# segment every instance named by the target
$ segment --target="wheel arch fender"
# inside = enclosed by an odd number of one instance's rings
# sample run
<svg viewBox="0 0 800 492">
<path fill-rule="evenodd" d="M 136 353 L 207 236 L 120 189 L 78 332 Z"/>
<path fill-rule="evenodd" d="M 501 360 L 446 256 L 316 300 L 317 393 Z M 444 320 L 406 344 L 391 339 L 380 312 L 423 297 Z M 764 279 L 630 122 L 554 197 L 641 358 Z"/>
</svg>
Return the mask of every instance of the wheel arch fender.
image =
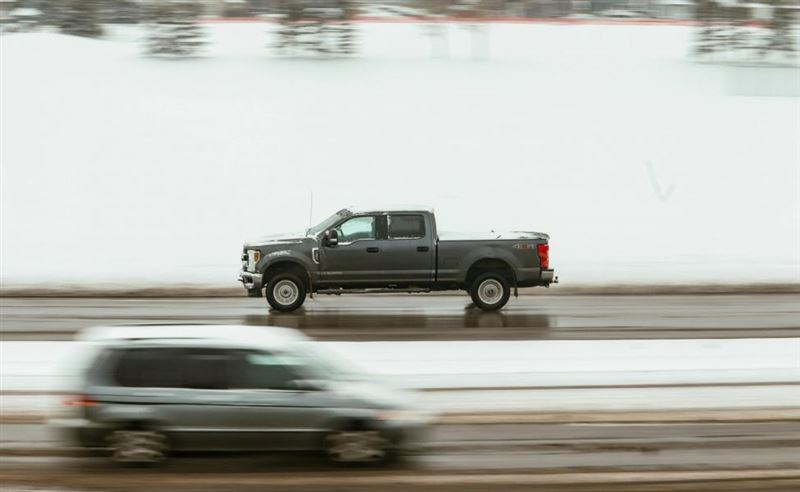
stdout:
<svg viewBox="0 0 800 492">
<path fill-rule="evenodd" d="M 261 267 L 260 271 L 262 275 L 262 285 L 265 287 L 273 275 L 279 272 L 286 271 L 293 271 L 298 274 L 305 283 L 307 290 L 311 291 L 312 283 L 312 278 L 311 274 L 313 266 L 304 258 L 300 254 L 288 254 L 271 257 L 266 258 Z"/>
<path fill-rule="evenodd" d="M 521 267 L 519 261 L 512 253 L 505 251 L 501 248 L 497 247 L 485 246 L 477 249 L 471 252 L 467 257 L 463 263 L 469 266 L 460 273 L 460 282 L 469 287 L 469 283 L 476 276 L 478 271 L 491 271 L 494 266 L 510 273 L 509 281 L 514 285 L 516 284 L 516 270 Z"/>
</svg>

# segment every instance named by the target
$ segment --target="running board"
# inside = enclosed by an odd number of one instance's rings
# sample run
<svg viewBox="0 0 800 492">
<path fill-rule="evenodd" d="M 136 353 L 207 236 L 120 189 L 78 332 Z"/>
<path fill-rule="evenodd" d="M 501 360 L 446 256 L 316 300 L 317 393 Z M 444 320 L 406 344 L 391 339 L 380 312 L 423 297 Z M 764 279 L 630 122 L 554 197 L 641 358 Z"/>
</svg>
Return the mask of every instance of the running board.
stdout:
<svg viewBox="0 0 800 492">
<path fill-rule="evenodd" d="M 384 293 L 427 293 L 431 292 L 431 288 L 405 288 L 401 289 L 399 288 L 395 289 L 389 288 L 364 288 L 360 289 L 356 288 L 349 288 L 347 289 L 341 288 L 339 289 L 321 289 L 316 291 L 316 294 L 336 295 L 345 294 L 361 294 Z"/>
</svg>

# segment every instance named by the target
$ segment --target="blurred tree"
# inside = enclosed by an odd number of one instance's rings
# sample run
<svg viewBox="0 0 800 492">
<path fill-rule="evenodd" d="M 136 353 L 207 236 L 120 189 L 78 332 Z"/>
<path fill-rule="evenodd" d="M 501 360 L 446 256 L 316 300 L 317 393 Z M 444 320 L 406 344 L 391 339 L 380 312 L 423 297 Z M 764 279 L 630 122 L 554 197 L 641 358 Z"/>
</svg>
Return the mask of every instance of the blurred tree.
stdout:
<svg viewBox="0 0 800 492">
<path fill-rule="evenodd" d="M 718 0 L 698 0 L 695 6 L 695 20 L 698 25 L 692 50 L 698 55 L 709 54 L 714 52 L 750 49 L 755 48 L 749 25 L 752 21 L 752 13 L 748 6 L 735 3 L 722 3 Z"/>
<path fill-rule="evenodd" d="M 750 20 L 750 11 L 747 6 L 739 4 L 732 4 L 719 7 L 720 15 L 720 20 L 722 25 L 719 31 L 719 43 L 722 48 L 729 50 L 737 50 L 750 48 L 752 47 L 747 25 Z"/>
<path fill-rule="evenodd" d="M 133 0 L 104 0 L 101 5 L 101 18 L 104 23 L 119 24 L 130 24 L 137 23 L 142 20 L 142 6 L 140 2 Z"/>
<path fill-rule="evenodd" d="M 716 41 L 717 35 L 717 25 L 716 12 L 719 7 L 715 0 L 697 0 L 694 12 L 695 20 L 698 26 L 694 46 L 694 53 L 701 55 L 711 53 L 718 48 Z"/>
<path fill-rule="evenodd" d="M 198 21 L 202 10 L 200 4 L 192 0 L 168 0 L 151 5 L 146 15 L 148 26 L 148 32 L 146 40 L 146 50 L 149 54 L 186 56 L 197 52 L 204 43 L 204 32 Z"/>
<path fill-rule="evenodd" d="M 289 52 L 296 48 L 307 51 L 330 55 L 347 55 L 356 52 L 356 29 L 353 21 L 359 12 L 354 0 L 280 0 L 277 9 L 279 23 L 276 46 L 281 51 Z"/>
<path fill-rule="evenodd" d="M 786 0 L 772 0 L 772 11 L 771 18 L 767 26 L 769 31 L 767 41 L 762 50 L 762 55 L 771 52 L 782 53 L 789 55 L 795 53 L 795 45 L 792 34 L 792 10 L 790 7 L 790 2 Z"/>
<path fill-rule="evenodd" d="M 447 26 L 443 21 L 455 20 L 470 30 L 472 37 L 471 49 L 473 57 L 484 57 L 488 51 L 488 40 L 486 19 L 498 16 L 504 11 L 505 5 L 502 0 L 412 0 L 411 7 L 419 18 L 430 22 L 424 27 L 431 38 L 433 56 L 444 56 L 450 50 L 446 38 L 447 32 Z"/>
<path fill-rule="evenodd" d="M 100 6 L 101 0 L 55 0 L 52 5 L 54 22 L 61 32 L 66 34 L 79 36 L 92 37 L 99 37 L 104 32 L 100 23 Z"/>
<path fill-rule="evenodd" d="M 224 3 L 222 15 L 225 17 L 247 17 L 252 16 L 253 12 L 251 3 L 246 0 L 224 0 Z"/>
</svg>

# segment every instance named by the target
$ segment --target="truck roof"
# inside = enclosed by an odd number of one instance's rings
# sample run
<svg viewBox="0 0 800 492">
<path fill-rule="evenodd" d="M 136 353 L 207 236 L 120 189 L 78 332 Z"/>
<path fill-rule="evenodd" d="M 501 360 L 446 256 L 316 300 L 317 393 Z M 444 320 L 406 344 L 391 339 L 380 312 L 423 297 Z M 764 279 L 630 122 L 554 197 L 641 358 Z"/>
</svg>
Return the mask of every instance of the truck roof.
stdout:
<svg viewBox="0 0 800 492">
<path fill-rule="evenodd" d="M 390 213 L 405 212 L 417 212 L 434 213 L 434 209 L 431 206 L 408 204 L 406 205 L 371 206 L 352 206 L 347 208 L 347 210 L 354 214 L 379 213 L 386 212 Z"/>
</svg>

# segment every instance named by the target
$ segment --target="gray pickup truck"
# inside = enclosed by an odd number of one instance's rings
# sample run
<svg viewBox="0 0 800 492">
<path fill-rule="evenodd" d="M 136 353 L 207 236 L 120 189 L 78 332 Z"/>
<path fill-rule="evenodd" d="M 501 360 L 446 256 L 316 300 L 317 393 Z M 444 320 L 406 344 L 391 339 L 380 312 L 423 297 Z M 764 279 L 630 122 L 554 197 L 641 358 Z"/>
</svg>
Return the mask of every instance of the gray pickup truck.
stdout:
<svg viewBox="0 0 800 492">
<path fill-rule="evenodd" d="M 268 302 L 275 310 L 287 312 L 300 308 L 307 295 L 382 292 L 423 292 L 453 290 L 467 290 L 478 307 L 485 310 L 501 309 L 507 302 L 513 289 L 515 296 L 517 287 L 547 286 L 558 281 L 549 263 L 549 235 L 536 232 L 519 232 L 475 234 L 447 234 L 438 232 L 433 210 L 426 207 L 406 207 L 378 210 L 343 209 L 317 225 L 301 233 L 266 237 L 244 244 L 239 279 L 251 297 L 262 297 L 264 290 Z"/>
</svg>

